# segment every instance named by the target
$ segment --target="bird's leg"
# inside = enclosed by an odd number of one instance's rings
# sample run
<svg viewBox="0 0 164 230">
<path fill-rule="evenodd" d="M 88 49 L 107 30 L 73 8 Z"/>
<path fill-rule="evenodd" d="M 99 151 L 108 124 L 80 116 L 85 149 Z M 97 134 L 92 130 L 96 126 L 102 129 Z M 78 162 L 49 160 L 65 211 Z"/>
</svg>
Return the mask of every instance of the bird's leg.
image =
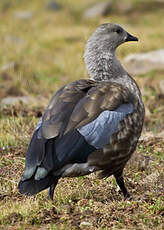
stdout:
<svg viewBox="0 0 164 230">
<path fill-rule="evenodd" d="M 54 192 L 55 189 L 58 182 L 59 178 L 56 178 L 55 183 L 51 185 L 50 186 L 48 189 L 48 197 L 46 197 L 50 200 L 53 200 Z"/>
<path fill-rule="evenodd" d="M 114 175 L 116 179 L 116 181 L 121 190 L 123 194 L 125 199 L 129 197 L 130 197 L 130 195 L 125 186 L 124 179 L 122 173 L 120 174 L 116 174 Z"/>
<path fill-rule="evenodd" d="M 55 185 L 54 183 L 53 185 L 51 185 L 48 189 L 48 197 L 46 197 L 50 200 L 53 200 L 54 191 L 56 186 Z"/>
</svg>

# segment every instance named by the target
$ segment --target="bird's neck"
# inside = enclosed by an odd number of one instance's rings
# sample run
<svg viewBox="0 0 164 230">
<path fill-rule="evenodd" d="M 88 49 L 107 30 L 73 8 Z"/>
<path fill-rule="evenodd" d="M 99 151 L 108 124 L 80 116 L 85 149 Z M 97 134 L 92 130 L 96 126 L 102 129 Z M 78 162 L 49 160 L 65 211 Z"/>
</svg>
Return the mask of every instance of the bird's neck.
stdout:
<svg viewBox="0 0 164 230">
<path fill-rule="evenodd" d="M 115 52 L 106 52 L 106 53 L 101 51 L 101 55 L 98 50 L 93 49 L 95 50 L 86 50 L 84 56 L 85 64 L 91 79 L 95 81 L 108 81 L 118 83 L 124 87 L 128 88 L 133 94 L 135 92 L 136 97 L 139 99 L 141 105 L 143 105 L 140 91 L 134 79 L 128 74 L 119 61 L 116 57 Z"/>
<path fill-rule="evenodd" d="M 99 50 L 91 50 L 85 52 L 84 58 L 86 66 L 87 69 L 91 79 L 93 80 L 100 81 L 111 81 L 117 78 L 126 74 L 126 72 L 120 63 L 115 54 L 115 52 L 99 52 Z"/>
</svg>

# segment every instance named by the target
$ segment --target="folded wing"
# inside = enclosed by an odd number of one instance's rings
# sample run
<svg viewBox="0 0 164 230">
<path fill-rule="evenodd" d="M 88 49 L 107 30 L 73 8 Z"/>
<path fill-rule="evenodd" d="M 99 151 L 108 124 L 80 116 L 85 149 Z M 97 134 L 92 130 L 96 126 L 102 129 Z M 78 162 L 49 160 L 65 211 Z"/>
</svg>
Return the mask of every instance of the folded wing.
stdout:
<svg viewBox="0 0 164 230">
<path fill-rule="evenodd" d="M 119 131 L 119 122 L 124 119 L 127 114 L 133 112 L 133 98 L 130 92 L 117 83 L 103 82 L 96 82 L 89 80 L 80 80 L 65 86 L 58 91 L 52 98 L 45 112 L 34 133 L 26 155 L 25 170 L 20 183 L 19 188 L 21 193 L 34 194 L 50 186 L 55 179 L 54 176 L 56 171 L 63 173 L 62 168 L 67 164 L 86 163 L 89 154 L 102 147 L 109 142 L 109 139 L 112 134 Z"/>
</svg>

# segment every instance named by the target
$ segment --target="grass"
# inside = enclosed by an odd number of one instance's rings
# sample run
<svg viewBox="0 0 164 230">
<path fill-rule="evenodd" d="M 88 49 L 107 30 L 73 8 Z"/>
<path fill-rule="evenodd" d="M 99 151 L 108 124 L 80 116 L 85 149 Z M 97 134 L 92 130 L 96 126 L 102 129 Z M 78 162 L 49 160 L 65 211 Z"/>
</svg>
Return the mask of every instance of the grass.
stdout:
<svg viewBox="0 0 164 230">
<path fill-rule="evenodd" d="M 80 78 L 88 78 L 83 61 L 84 46 L 88 38 L 98 25 L 105 22 L 114 22 L 124 25 L 128 31 L 139 37 L 140 42 L 135 44 L 129 43 L 120 47 L 118 51 L 118 57 L 122 61 L 124 57 L 130 53 L 141 52 L 162 48 L 164 35 L 163 29 L 164 25 L 162 8 L 153 11 L 140 6 L 139 1 L 133 1 L 137 10 L 127 15 L 114 13 L 108 16 L 87 20 L 82 19 L 82 11 L 89 5 L 95 1 L 86 2 L 82 0 L 77 1 L 69 0 L 64 0 L 60 3 L 63 7 L 61 11 L 53 12 L 46 10 L 44 0 L 36 1 L 0 0 L 0 18 L 1 22 L 0 33 L 1 48 L 0 53 L 0 99 L 9 96 L 32 96 L 38 99 L 38 104 L 33 106 L 19 105 L 0 108 L 0 208 L 0 229 L 48 229 L 52 230 L 61 229 L 93 229 L 106 230 L 129 229 L 133 230 L 152 229 L 163 229 L 164 201 L 163 197 L 164 189 L 164 175 L 163 171 L 164 161 L 163 155 L 164 149 L 164 137 L 156 135 L 164 129 L 164 99 L 159 90 L 159 83 L 164 74 L 164 70 L 156 71 L 135 77 L 142 91 L 145 104 L 149 112 L 146 116 L 143 134 L 136 151 L 125 169 L 125 178 L 128 189 L 132 195 L 132 199 L 124 201 L 123 197 L 117 189 L 116 182 L 113 177 L 102 180 L 98 180 L 95 175 L 70 179 L 62 179 L 56 189 L 54 202 L 47 201 L 47 192 L 43 191 L 35 197 L 28 198 L 20 195 L 17 189 L 17 185 L 23 170 L 26 150 L 33 131 L 52 94 L 64 84 Z M 31 11 L 33 16 L 29 19 L 22 19 L 16 18 L 15 14 L 21 11 Z M 15 63 L 11 68 L 5 69 L 5 65 L 11 62 Z"/>
</svg>

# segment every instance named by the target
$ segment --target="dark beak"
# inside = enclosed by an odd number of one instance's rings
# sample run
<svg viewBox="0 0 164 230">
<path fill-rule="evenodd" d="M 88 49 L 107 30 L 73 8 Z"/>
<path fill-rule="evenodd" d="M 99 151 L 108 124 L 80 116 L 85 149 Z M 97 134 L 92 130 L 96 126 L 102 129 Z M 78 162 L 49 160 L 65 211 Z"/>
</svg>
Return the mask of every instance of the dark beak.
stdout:
<svg viewBox="0 0 164 230">
<path fill-rule="evenodd" d="M 134 36 L 130 35 L 132 34 L 127 33 L 127 37 L 125 41 L 138 41 L 138 38 Z"/>
</svg>

